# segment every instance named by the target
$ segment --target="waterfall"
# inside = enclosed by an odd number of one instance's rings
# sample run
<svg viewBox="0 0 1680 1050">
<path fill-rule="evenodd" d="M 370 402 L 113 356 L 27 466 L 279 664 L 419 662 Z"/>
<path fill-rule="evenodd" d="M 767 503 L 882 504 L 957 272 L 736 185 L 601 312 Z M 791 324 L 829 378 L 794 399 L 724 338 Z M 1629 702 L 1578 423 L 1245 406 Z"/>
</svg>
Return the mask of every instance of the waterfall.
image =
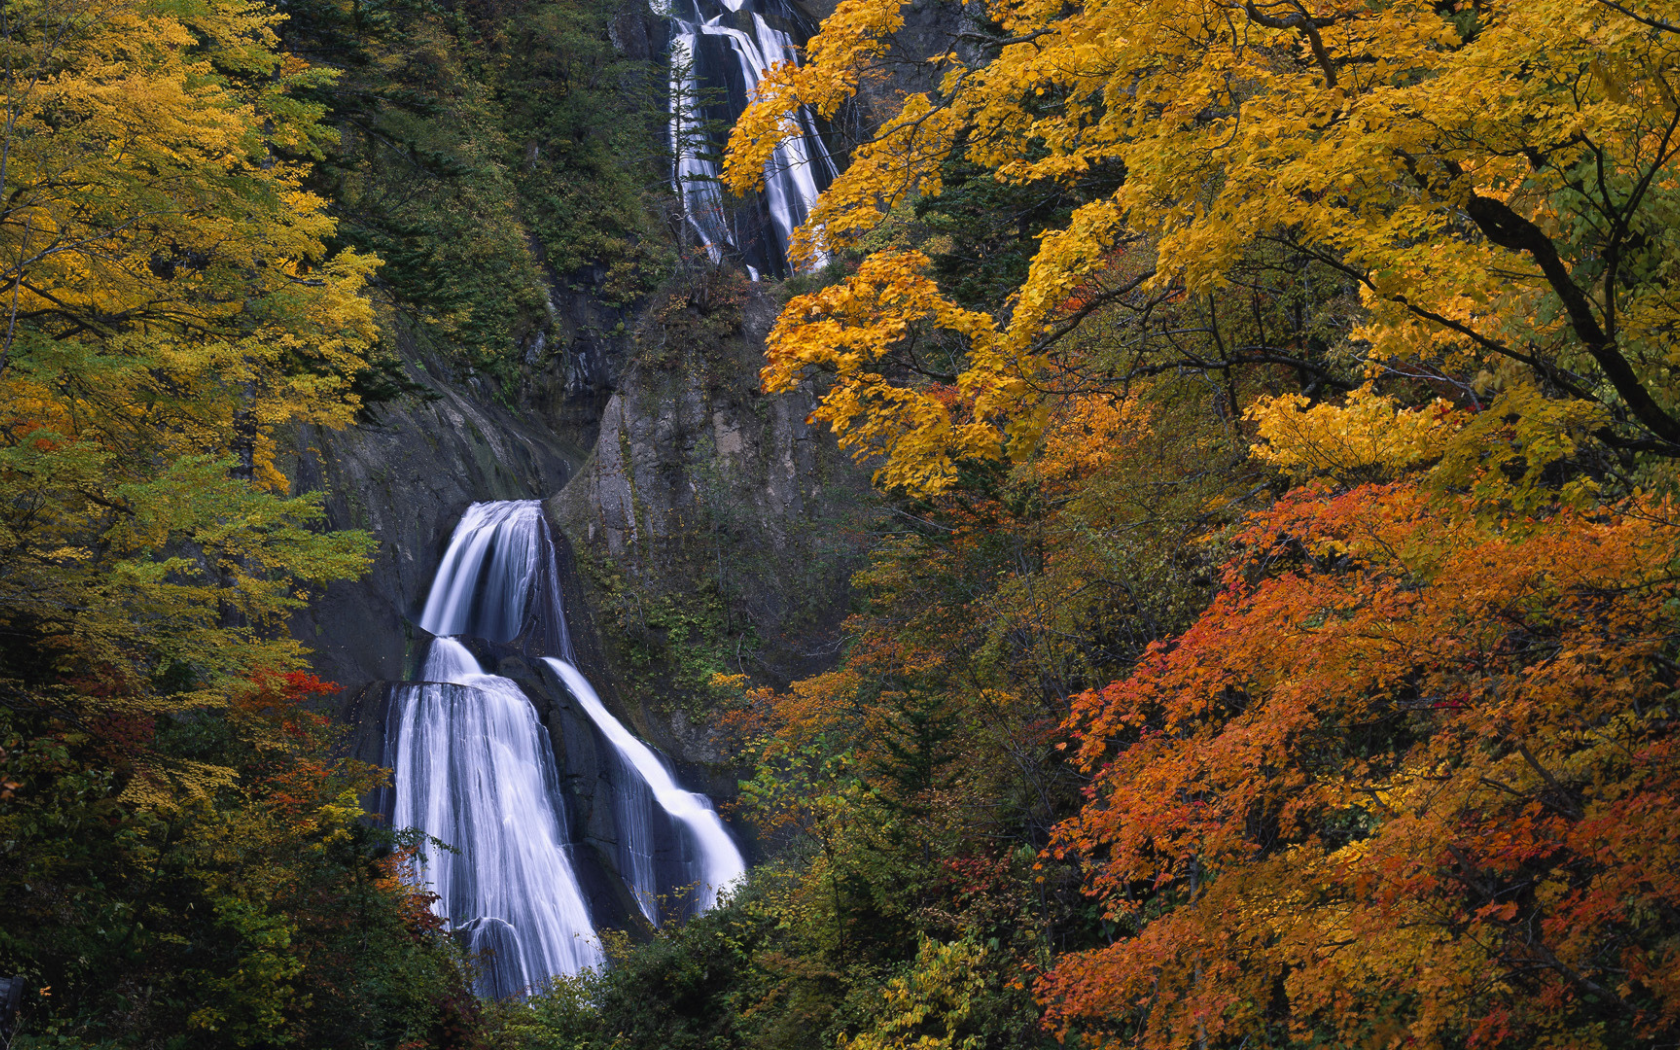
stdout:
<svg viewBox="0 0 1680 1050">
<path fill-rule="evenodd" d="M 457 525 L 428 594 L 420 624 L 435 637 L 416 681 L 396 687 L 387 721 L 386 754 L 393 768 L 392 827 L 411 827 L 452 846 L 454 851 L 428 850 L 417 876 L 437 895 L 432 909 L 487 962 L 478 982 L 479 994 L 498 999 L 514 995 L 554 977 L 605 963 L 574 867 L 553 747 L 529 698 L 508 678 L 486 673 L 460 636 L 503 644 L 519 642 L 526 653 L 547 658 L 625 766 L 637 774 L 621 777 L 614 806 L 620 817 L 620 872 L 649 920 L 657 922 L 658 874 L 656 840 L 673 838 L 667 826 L 684 828 L 697 861 L 687 880 L 697 884 L 698 911 L 714 905 L 718 891 L 744 871 L 739 853 L 705 798 L 679 790 L 657 758 L 610 715 L 575 666 L 559 590 L 556 557 L 538 500 L 472 504 Z M 658 780 L 642 770 L 645 763 L 658 770 Z"/>
<path fill-rule="evenodd" d="M 467 936 L 471 951 L 491 950 L 479 991 L 501 999 L 554 976 L 601 965 L 603 958 L 570 860 L 563 811 L 558 805 L 558 776 L 548 740 L 528 699 L 511 680 L 484 673 L 469 651 L 453 638 L 436 638 L 418 683 L 399 688 L 399 713 L 392 719 L 395 795 L 392 826 L 418 828 L 459 852 L 429 851 L 420 874 L 438 896 L 433 908 Z"/>
<path fill-rule="evenodd" d="M 818 194 L 838 173 L 811 113 L 801 110 L 796 120 L 797 132 L 782 142 L 766 165 L 763 204 L 768 213 L 768 232 L 747 217 L 732 216 L 725 208 L 715 151 L 702 130 L 706 116 L 733 124 L 770 66 L 798 60 L 794 38 L 770 25 L 759 7 L 774 4 L 771 0 L 702 0 L 677 0 L 670 9 L 672 70 L 670 139 L 674 158 L 673 185 L 684 204 L 686 220 L 715 261 L 727 246 L 744 255 L 755 280 L 761 268 L 786 273 L 790 235 L 805 221 Z M 707 104 L 706 92 L 723 92 L 729 101 L 721 108 Z M 777 14 L 787 19 L 793 13 L 784 6 Z"/>
<path fill-rule="evenodd" d="M 524 633 L 533 633 L 537 644 L 569 656 L 571 652 L 548 531 L 539 500 L 472 503 L 459 522 L 439 566 L 419 624 L 425 631 L 437 636 L 469 635 L 497 642 L 509 642 Z"/>
<path fill-rule="evenodd" d="M 586 678 L 572 665 L 556 658 L 544 658 L 626 763 L 633 768 L 666 815 L 689 835 L 696 857 L 689 879 L 694 886 L 696 911 L 706 911 L 715 905 L 719 892 L 732 886 L 745 873 L 745 862 L 706 797 L 680 788 L 654 751 L 635 737 L 607 710 Z"/>
</svg>

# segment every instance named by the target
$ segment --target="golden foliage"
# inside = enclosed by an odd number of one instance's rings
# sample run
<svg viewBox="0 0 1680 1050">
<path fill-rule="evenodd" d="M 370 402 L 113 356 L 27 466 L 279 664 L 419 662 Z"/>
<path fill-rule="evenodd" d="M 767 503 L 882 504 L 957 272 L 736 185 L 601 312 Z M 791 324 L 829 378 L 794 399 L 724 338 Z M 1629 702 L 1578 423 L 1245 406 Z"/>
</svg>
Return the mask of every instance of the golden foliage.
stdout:
<svg viewBox="0 0 1680 1050">
<path fill-rule="evenodd" d="M 1258 246 L 1280 245 L 1319 261 L 1356 287 L 1368 312 L 1349 348 L 1371 360 L 1422 361 L 1456 374 L 1500 359 L 1530 366 L 1555 394 L 1603 404 L 1608 422 L 1626 439 L 1680 452 L 1680 426 L 1665 389 L 1679 307 L 1664 278 L 1680 255 L 1674 222 L 1678 114 L 1672 82 L 1680 48 L 1672 3 L 1640 4 L 1637 19 L 1613 5 L 1572 0 L 1497 0 L 1473 4 L 1323 0 L 1265 4 L 1215 0 L 1112 0 L 1070 8 L 1037 0 L 991 0 L 983 11 L 993 42 L 939 58 L 946 73 L 939 93 L 907 97 L 813 211 L 800 243 L 855 249 L 907 199 L 941 193 L 944 166 L 959 158 L 1008 183 L 1080 191 L 1095 172 L 1125 172 L 1042 236 L 1028 275 L 989 326 L 974 318 L 960 330 L 971 356 L 947 381 L 975 403 L 969 427 L 929 427 L 925 412 L 882 413 L 865 443 L 890 455 L 886 476 L 933 491 L 948 481 L 950 456 L 995 455 L 1038 436 L 1030 397 L 1045 351 L 1090 279 L 1108 269 L 1115 247 L 1144 235 L 1158 254 L 1147 288 L 1219 295 L 1237 264 Z M 806 66 L 777 70 L 749 109 L 733 139 L 728 178 L 737 189 L 751 185 L 796 104 L 831 113 L 873 73 L 902 17 L 896 0 L 842 3 L 812 42 Z M 841 352 L 828 314 L 801 300 L 784 312 L 770 370 L 777 375 Z M 920 379 L 903 376 L 870 383 L 875 402 L 917 401 Z M 829 414 L 842 432 L 859 422 L 855 391 L 841 383 Z M 902 340 L 904 333 L 852 316 L 841 330 Z M 862 267 L 846 283 L 868 304 L 880 271 Z"/>
<path fill-rule="evenodd" d="M 244 680 L 297 665 L 302 649 L 277 628 L 313 584 L 355 575 L 365 564 L 368 541 L 358 534 L 322 534 L 319 498 L 284 496 L 290 485 L 277 466 L 276 432 L 299 423 L 346 426 L 359 405 L 351 386 L 376 333 L 365 287 L 375 262 L 348 251 L 329 256 L 324 241 L 334 229 L 323 202 L 301 188 L 321 111 L 292 97 L 325 75 L 275 53 L 275 11 L 251 0 L 212 0 L 182 6 L 137 0 L 25 0 L 7 5 L 0 36 L 4 122 L 0 167 L 0 308 L 5 311 L 0 369 L 0 619 L 18 642 L 0 674 L 7 688 L 112 707 L 224 703 Z"/>
<path fill-rule="evenodd" d="M 924 332 L 963 335 L 976 350 L 990 343 L 993 322 L 985 315 L 962 309 L 940 295 L 934 282 L 924 274 L 929 259 L 918 251 L 890 251 L 869 257 L 851 281 L 796 297 L 788 305 L 768 339 L 771 360 L 762 373 L 766 390 L 783 391 L 795 388 L 809 368 L 833 374 L 834 385 L 812 417 L 830 422 L 841 435 L 842 444 L 860 459 L 886 456 L 877 478 L 885 484 L 932 492 L 950 484 L 958 458 L 995 457 L 1000 446 L 995 420 L 1010 412 L 1021 385 L 994 381 L 979 390 L 980 374 L 972 369 L 955 389 L 941 384 L 920 390 L 891 381 L 877 370 L 877 361 L 889 349 Z"/>
<path fill-rule="evenodd" d="M 986 948 L 968 941 L 941 943 L 923 938 L 910 974 L 890 980 L 884 993 L 885 1013 L 875 1019 L 873 1028 L 841 1043 L 841 1050 L 980 1050 L 985 1041 L 977 1035 L 963 1035 L 958 1032 L 986 991 Z"/>
<path fill-rule="evenodd" d="M 1442 399 L 1421 408 L 1404 408 L 1368 384 L 1352 392 L 1342 404 L 1313 404 L 1299 394 L 1262 398 L 1246 410 L 1245 416 L 1256 423 L 1258 435 L 1264 443 L 1254 447 L 1256 457 L 1299 479 L 1322 473 L 1346 477 L 1364 470 L 1397 472 L 1441 456 L 1445 440 L 1456 427 L 1453 406 Z"/>
</svg>

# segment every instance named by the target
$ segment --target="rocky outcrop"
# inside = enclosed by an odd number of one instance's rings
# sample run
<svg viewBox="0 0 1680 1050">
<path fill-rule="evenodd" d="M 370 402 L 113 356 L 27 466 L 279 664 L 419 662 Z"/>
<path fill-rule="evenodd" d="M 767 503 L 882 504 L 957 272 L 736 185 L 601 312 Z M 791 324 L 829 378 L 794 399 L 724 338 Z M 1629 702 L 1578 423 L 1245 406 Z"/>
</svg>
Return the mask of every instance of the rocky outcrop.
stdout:
<svg viewBox="0 0 1680 1050">
<path fill-rule="evenodd" d="M 548 502 L 549 517 L 569 536 L 583 566 L 581 577 L 602 635 L 607 662 L 632 723 L 646 738 L 689 761 L 717 766 L 730 764 L 709 728 L 707 679 L 717 671 L 781 683 L 832 663 L 871 508 L 867 477 L 839 449 L 828 431 L 807 421 L 815 403 L 809 394 L 767 395 L 757 388 L 765 335 L 777 309 L 761 287 L 727 275 L 711 275 L 717 286 L 679 284 L 662 292 L 639 328 L 636 351 L 605 408 L 593 452 L 561 493 Z"/>
</svg>

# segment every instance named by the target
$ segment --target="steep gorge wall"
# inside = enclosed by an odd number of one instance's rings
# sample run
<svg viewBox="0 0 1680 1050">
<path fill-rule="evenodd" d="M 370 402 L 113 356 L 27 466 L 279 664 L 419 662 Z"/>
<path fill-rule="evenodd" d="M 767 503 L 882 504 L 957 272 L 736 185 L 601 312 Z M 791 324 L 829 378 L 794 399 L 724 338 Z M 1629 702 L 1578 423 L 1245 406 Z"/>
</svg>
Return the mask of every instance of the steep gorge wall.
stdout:
<svg viewBox="0 0 1680 1050">
<path fill-rule="evenodd" d="M 451 531 L 468 503 L 493 499 L 547 499 L 550 519 L 570 541 L 580 570 L 566 586 L 588 670 L 615 683 L 632 725 L 684 761 L 726 762 L 694 727 L 705 721 L 703 684 L 712 671 L 738 672 L 779 683 L 830 660 L 871 508 L 866 478 L 823 429 L 806 422 L 814 403 L 807 394 L 766 395 L 757 388 L 763 339 L 777 307 L 765 288 L 731 272 L 707 270 L 674 278 L 618 335 L 572 340 L 525 364 L 515 384 L 475 375 L 396 328 L 406 374 L 424 392 L 381 407 L 370 424 L 338 433 L 309 429 L 297 435 L 290 467 L 298 490 L 326 492 L 329 527 L 367 529 L 379 542 L 370 572 L 358 581 L 332 584 L 293 621 L 293 634 L 313 649 L 316 671 L 353 692 L 367 682 L 403 680 L 414 672 L 427 636 L 416 627 L 419 609 Z M 609 317 L 574 319 L 574 330 L 600 333 Z"/>
<path fill-rule="evenodd" d="M 580 579 L 620 695 L 638 732 L 666 750 L 724 774 L 732 762 L 712 734 L 709 681 L 714 674 L 739 674 L 778 685 L 831 664 L 838 652 L 840 626 L 849 607 L 849 578 L 860 564 L 875 507 L 864 472 L 842 454 L 831 434 L 807 421 L 816 402 L 807 394 L 766 395 L 756 386 L 766 336 L 777 306 L 764 288 L 726 270 L 674 282 L 655 296 L 636 333 L 630 357 L 605 408 L 593 451 L 564 489 L 548 502 L 549 516 L 569 536 L 583 570 Z"/>
<path fill-rule="evenodd" d="M 654 711 L 662 707 L 701 712 L 707 673 L 723 669 L 777 682 L 814 670 L 829 658 L 869 511 L 864 477 L 807 418 L 813 404 L 804 393 L 770 398 L 756 390 L 763 341 L 778 306 L 773 289 L 673 257 L 655 231 L 676 229 L 657 193 L 631 208 L 617 195 L 645 156 L 598 171 L 610 143 L 591 140 L 586 154 L 558 153 L 572 112 L 620 117 L 647 103 L 646 82 L 663 49 L 661 25 L 642 0 L 598 10 L 539 0 L 501 0 L 476 6 L 467 20 L 393 23 L 358 45 L 383 59 L 392 81 L 368 86 L 476 100 L 492 87 L 506 97 L 504 113 L 481 99 L 465 109 L 362 112 L 345 100 L 344 143 L 324 166 L 350 239 L 390 253 L 385 331 L 407 378 L 427 393 L 378 408 L 372 425 L 341 433 L 298 434 L 293 470 L 299 490 L 325 490 L 331 527 L 368 529 L 382 542 L 368 577 L 332 587 L 294 625 L 323 675 L 346 684 L 397 678 L 412 668 L 412 615 L 460 509 L 476 499 L 552 498 L 551 516 L 577 545 L 587 594 L 606 633 L 602 653 L 636 705 L 631 721 L 677 752 L 717 761 L 715 749 Z M 900 35 L 911 56 L 948 49 L 965 18 L 961 3 L 914 0 Z M 873 87 L 852 122 L 865 127 L 902 91 L 926 89 L 926 63 L 909 62 Z M 579 225 L 599 259 L 565 271 L 579 251 L 554 209 L 578 197 L 596 201 L 596 213 Z M 440 150 L 439 172 L 483 171 L 428 176 L 369 149 L 411 138 L 410 152 Z M 468 282 L 467 322 L 440 323 L 434 285 Z M 472 155 L 450 135 L 485 141 L 522 136 L 501 160 Z M 300 17 L 288 25 L 324 54 L 339 28 Z M 462 244 L 480 264 L 471 268 L 444 250 L 464 232 L 495 228 L 493 239 Z M 496 84 L 473 81 L 499 49 L 515 56 Z M 812 25 L 832 13 L 835 0 L 793 0 Z M 420 203 L 412 215 L 379 203 L 382 189 Z M 479 290 L 498 281 L 521 292 L 505 304 Z M 547 94 L 558 116 L 528 110 Z M 439 216 L 469 220 L 459 231 Z"/>
</svg>

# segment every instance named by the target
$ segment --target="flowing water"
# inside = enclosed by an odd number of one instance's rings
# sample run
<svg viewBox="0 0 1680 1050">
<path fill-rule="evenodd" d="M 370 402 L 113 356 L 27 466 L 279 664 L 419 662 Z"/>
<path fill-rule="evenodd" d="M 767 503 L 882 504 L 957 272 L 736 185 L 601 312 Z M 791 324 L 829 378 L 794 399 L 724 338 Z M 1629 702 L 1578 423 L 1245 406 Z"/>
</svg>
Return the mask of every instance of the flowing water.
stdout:
<svg viewBox="0 0 1680 1050">
<path fill-rule="evenodd" d="M 484 673 L 468 650 L 455 639 L 436 638 L 421 675 L 426 681 L 401 688 L 399 712 L 393 722 L 395 745 L 393 826 L 418 828 L 459 852 L 429 849 L 420 875 L 438 896 L 434 909 L 467 935 L 470 949 L 493 951 L 479 991 L 500 999 L 550 977 L 600 965 L 603 958 L 571 862 L 554 758 L 531 703 L 511 680 Z"/>
<path fill-rule="evenodd" d="M 693 858 L 686 882 L 693 887 L 695 910 L 704 911 L 714 907 L 719 893 L 735 884 L 745 872 L 745 862 L 706 796 L 680 788 L 656 753 L 627 730 L 604 706 L 588 681 L 574 666 L 560 659 L 544 658 L 624 760 L 635 772 L 664 814 L 688 836 Z M 649 882 L 643 887 L 632 886 L 634 892 L 653 891 L 651 862 L 648 868 Z M 645 819 L 631 822 L 645 829 L 649 825 Z M 646 850 L 651 858 L 651 843 Z"/>
<path fill-rule="evenodd" d="M 428 848 L 418 876 L 438 895 L 433 907 L 486 963 L 478 992 L 494 999 L 518 994 L 548 978 L 602 965 L 604 960 L 576 873 L 552 745 L 529 698 L 510 679 L 486 673 L 460 637 L 523 645 L 526 652 L 545 658 L 611 746 L 623 769 L 613 783 L 621 873 L 647 918 L 658 922 L 658 898 L 666 891 L 691 894 L 697 912 L 715 905 L 718 891 L 742 875 L 742 858 L 705 797 L 680 790 L 656 755 L 607 712 L 589 683 L 573 666 L 553 547 L 537 500 L 472 504 L 456 528 L 428 595 L 420 624 L 436 636 L 416 682 L 397 687 L 387 722 L 386 752 L 395 773 L 391 826 L 412 827 L 453 847 L 453 851 Z M 659 857 L 682 857 L 680 877 L 672 879 Z"/>
<path fill-rule="evenodd" d="M 435 636 L 469 636 L 506 643 L 526 633 L 537 646 L 567 656 L 571 654 L 552 547 L 539 500 L 474 503 L 467 509 L 455 530 L 435 576 L 419 625 Z"/>
<path fill-rule="evenodd" d="M 704 125 L 709 121 L 732 127 L 767 69 L 797 60 L 796 42 L 791 34 L 770 24 L 797 25 L 800 17 L 782 0 L 674 0 L 669 9 L 655 7 L 670 18 L 672 67 L 670 142 L 675 161 L 673 179 L 690 226 L 716 261 L 726 247 L 743 255 L 756 279 L 760 270 L 788 273 L 787 249 L 792 232 L 804 223 L 817 194 L 839 174 L 811 113 L 802 109 L 795 118 L 796 133 L 779 145 L 766 167 L 762 208 L 727 209 L 719 180 L 721 143 L 709 140 Z M 821 256 L 812 262 L 818 268 L 827 260 Z"/>
</svg>

